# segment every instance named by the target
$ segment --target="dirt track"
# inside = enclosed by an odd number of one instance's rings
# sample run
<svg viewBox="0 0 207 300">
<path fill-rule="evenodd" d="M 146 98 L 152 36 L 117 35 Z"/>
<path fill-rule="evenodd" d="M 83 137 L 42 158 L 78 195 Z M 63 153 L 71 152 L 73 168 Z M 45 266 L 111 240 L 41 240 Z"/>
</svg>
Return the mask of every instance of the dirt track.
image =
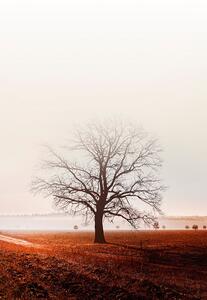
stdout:
<svg viewBox="0 0 207 300">
<path fill-rule="evenodd" d="M 32 243 L 21 239 L 14 238 L 9 236 L 3 235 L 0 234 L 0 240 L 5 242 L 12 243 L 17 245 L 28 246 L 26 247 L 31 246 L 36 246 Z"/>
</svg>

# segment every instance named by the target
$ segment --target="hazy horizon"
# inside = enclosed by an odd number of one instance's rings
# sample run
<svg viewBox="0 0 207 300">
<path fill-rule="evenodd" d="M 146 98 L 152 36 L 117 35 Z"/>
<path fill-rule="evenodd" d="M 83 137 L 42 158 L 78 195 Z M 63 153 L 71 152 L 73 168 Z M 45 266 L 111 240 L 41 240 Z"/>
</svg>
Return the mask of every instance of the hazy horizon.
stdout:
<svg viewBox="0 0 207 300">
<path fill-rule="evenodd" d="M 1 138 L 0 199 L 0 214 L 37 213 L 45 213 L 53 211 L 52 201 L 39 195 L 34 197 L 29 190 L 32 178 L 35 174 L 43 152 L 41 145 L 47 143 L 54 147 L 64 145 L 72 132 L 73 124 L 83 124 L 93 119 L 117 118 L 134 121 L 142 125 L 146 131 L 157 136 L 164 151 L 162 155 L 164 161 L 162 175 L 164 184 L 170 187 L 164 194 L 162 209 L 166 215 L 207 215 L 207 205 L 205 188 L 207 171 L 207 137 L 206 133 L 207 123 L 206 113 L 207 109 L 206 97 L 207 93 L 206 79 L 207 71 L 207 2 L 199 0 L 120 1 L 114 0 L 109 1 L 59 0 L 18 0 L 2 0 L 0 4 L 0 38 L 1 43 L 0 58 L 1 67 L 0 78 L 0 134 Z"/>
<path fill-rule="evenodd" d="M 74 225 L 78 225 L 78 230 L 83 231 L 94 230 L 94 223 L 92 222 L 86 225 L 81 217 L 74 217 L 72 218 L 68 215 L 37 215 L 31 216 L 27 215 L 23 216 L 19 215 L 15 216 L 4 216 L 0 215 L 0 230 L 26 230 L 33 231 L 37 230 L 50 231 L 74 231 Z M 187 225 L 191 228 L 196 223 L 202 231 L 203 226 L 207 224 L 207 216 L 203 217 L 185 217 L 181 218 L 177 217 L 160 217 L 158 220 L 161 231 L 164 224 L 166 230 L 177 230 L 175 229 L 186 230 L 185 226 Z M 146 230 L 153 230 L 153 226 L 148 226 L 142 222 L 140 222 L 139 227 L 135 229 L 122 219 L 116 218 L 113 223 L 109 222 L 108 220 L 104 220 L 104 229 L 107 230 Z"/>
</svg>

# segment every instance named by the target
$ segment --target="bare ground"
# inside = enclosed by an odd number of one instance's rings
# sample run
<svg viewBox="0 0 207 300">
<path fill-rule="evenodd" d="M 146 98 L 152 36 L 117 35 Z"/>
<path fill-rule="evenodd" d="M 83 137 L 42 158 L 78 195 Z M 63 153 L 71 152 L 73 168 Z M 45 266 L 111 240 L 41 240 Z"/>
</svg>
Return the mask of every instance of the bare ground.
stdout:
<svg viewBox="0 0 207 300">
<path fill-rule="evenodd" d="M 85 232 L 65 233 L 46 233 L 42 232 L 36 233 L 3 233 L 12 237 L 25 240 L 40 246 L 36 247 L 14 244 L 4 241 L 0 241 L 0 299 L 104 299 L 207 299 L 207 231 L 162 231 L 136 232 L 119 231 L 115 232 L 107 232 L 106 236 L 109 243 L 105 245 L 93 245 L 93 234 Z"/>
</svg>

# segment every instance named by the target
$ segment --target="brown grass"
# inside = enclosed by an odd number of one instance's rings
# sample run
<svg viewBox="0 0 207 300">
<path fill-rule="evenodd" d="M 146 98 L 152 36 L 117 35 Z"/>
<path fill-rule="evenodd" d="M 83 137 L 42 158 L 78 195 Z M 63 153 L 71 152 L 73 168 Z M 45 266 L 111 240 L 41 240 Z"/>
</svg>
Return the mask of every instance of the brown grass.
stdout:
<svg viewBox="0 0 207 300">
<path fill-rule="evenodd" d="M 85 232 L 63 233 L 46 233 L 42 232 L 32 233 L 6 233 L 12 236 L 25 239 L 41 246 L 32 248 L 0 242 L 0 260 L 1 264 L 0 279 L 0 299 L 35 299 L 39 298 L 56 299 L 184 299 L 207 299 L 207 231 L 142 231 L 138 232 L 128 231 L 119 231 L 117 232 L 107 232 L 106 237 L 109 243 L 105 245 L 99 245 L 93 244 L 93 233 Z"/>
</svg>

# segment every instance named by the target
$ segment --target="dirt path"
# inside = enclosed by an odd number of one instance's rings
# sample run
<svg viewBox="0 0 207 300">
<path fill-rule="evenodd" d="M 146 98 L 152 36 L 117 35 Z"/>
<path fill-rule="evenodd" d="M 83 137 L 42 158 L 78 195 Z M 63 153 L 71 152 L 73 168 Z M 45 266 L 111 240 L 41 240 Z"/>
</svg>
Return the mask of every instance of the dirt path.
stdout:
<svg viewBox="0 0 207 300">
<path fill-rule="evenodd" d="M 5 242 L 12 243 L 17 245 L 28 246 L 26 247 L 30 246 L 31 247 L 36 246 L 36 245 L 30 242 L 20 239 L 13 238 L 9 236 L 1 235 L 0 233 L 0 240 Z"/>
</svg>

